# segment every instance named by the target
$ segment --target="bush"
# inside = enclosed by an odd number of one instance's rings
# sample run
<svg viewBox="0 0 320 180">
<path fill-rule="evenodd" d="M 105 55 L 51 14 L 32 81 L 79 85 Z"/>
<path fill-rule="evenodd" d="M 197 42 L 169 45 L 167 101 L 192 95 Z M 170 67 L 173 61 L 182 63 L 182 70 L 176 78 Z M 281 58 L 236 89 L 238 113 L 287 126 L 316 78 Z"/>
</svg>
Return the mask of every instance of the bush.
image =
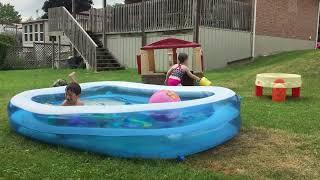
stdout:
<svg viewBox="0 0 320 180">
<path fill-rule="evenodd" d="M 0 34 L 0 43 L 6 44 L 9 45 L 13 45 L 11 46 L 16 45 L 16 41 L 14 37 L 12 35 L 6 34 Z"/>
<path fill-rule="evenodd" d="M 4 63 L 4 61 L 6 57 L 7 53 L 7 49 L 9 48 L 9 45 L 0 41 L 0 69 L 1 67 Z"/>
</svg>

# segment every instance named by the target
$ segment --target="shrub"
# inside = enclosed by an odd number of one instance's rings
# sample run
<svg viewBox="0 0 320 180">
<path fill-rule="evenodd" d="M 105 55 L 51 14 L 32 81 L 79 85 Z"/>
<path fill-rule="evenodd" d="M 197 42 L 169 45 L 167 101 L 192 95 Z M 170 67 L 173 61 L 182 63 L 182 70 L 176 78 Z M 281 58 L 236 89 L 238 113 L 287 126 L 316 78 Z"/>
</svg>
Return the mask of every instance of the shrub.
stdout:
<svg viewBox="0 0 320 180">
<path fill-rule="evenodd" d="M 3 64 L 7 54 L 7 50 L 9 46 L 9 45 L 0 41 L 0 68 Z"/>
<path fill-rule="evenodd" d="M 10 45 L 16 45 L 16 41 L 14 37 L 12 35 L 6 34 L 0 34 L 0 43 L 2 43 Z"/>
</svg>

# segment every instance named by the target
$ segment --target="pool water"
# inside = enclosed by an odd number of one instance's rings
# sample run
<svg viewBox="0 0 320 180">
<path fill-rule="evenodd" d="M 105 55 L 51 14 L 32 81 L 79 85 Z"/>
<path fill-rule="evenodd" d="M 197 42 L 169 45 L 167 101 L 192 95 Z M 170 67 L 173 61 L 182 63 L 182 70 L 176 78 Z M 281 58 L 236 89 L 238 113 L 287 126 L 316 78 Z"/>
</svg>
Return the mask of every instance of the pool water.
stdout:
<svg viewBox="0 0 320 180">
<path fill-rule="evenodd" d="M 143 104 L 148 104 L 149 99 L 155 91 L 142 91 L 139 89 L 126 89 L 108 86 L 101 87 L 96 87 L 84 89 L 81 95 L 80 99 L 84 104 L 89 106 L 92 105 L 111 106 L 120 105 Z M 33 100 L 39 103 L 46 104 L 57 105 L 61 105 L 65 98 L 64 94 L 56 94 L 42 95 L 33 97 Z M 192 100 L 195 99 L 207 97 L 213 94 L 209 93 L 201 92 L 203 93 L 191 94 L 178 94 L 182 101 Z"/>
</svg>

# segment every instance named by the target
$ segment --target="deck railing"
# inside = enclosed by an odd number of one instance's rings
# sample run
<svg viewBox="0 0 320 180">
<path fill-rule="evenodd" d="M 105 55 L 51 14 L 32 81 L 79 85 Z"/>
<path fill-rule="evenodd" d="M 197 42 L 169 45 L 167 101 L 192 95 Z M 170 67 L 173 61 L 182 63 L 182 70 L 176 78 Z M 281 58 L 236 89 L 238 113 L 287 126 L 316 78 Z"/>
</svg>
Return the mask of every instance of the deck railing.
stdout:
<svg viewBox="0 0 320 180">
<path fill-rule="evenodd" d="M 109 6 L 103 9 L 91 9 L 89 12 L 90 17 L 89 18 L 90 23 L 89 27 L 90 31 L 97 33 L 104 33 L 141 32 L 142 20 L 144 21 L 144 28 L 145 32 L 191 29 L 193 28 L 193 6 L 194 0 L 153 0 L 151 1 L 147 1 L 143 4 L 139 3 L 121 5 L 113 6 L 115 7 Z M 200 26 L 234 30 L 247 31 L 251 31 L 251 24 L 252 8 L 250 0 L 245 1 L 227 0 L 200 0 L 200 4 L 199 8 L 200 14 Z M 142 6 L 144 6 L 144 12 L 142 15 Z"/>
<path fill-rule="evenodd" d="M 70 39 L 71 43 L 74 47 L 84 59 L 88 66 L 87 67 L 91 69 L 96 70 L 96 51 L 97 45 L 87 33 L 84 29 L 70 13 L 66 8 L 62 7 L 56 7 L 58 8 L 53 8 L 49 9 L 49 31 L 52 32 L 62 32 Z"/>
</svg>

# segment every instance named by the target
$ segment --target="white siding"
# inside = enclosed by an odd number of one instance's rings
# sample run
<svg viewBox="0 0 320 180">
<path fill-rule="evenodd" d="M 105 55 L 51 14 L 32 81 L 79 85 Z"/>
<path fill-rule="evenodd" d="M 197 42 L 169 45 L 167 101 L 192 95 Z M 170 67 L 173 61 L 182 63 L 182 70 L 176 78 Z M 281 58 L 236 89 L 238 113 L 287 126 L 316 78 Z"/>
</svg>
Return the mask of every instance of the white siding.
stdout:
<svg viewBox="0 0 320 180">
<path fill-rule="evenodd" d="M 129 68 L 135 68 L 137 67 L 136 62 L 136 56 L 139 52 L 141 47 L 141 38 L 140 36 L 136 36 L 126 37 L 118 35 L 107 35 L 107 47 L 119 61 L 122 65 L 124 65 Z"/>
<path fill-rule="evenodd" d="M 210 28 L 200 27 L 200 43 L 202 46 L 204 54 L 204 58 L 205 64 L 206 69 L 214 69 L 224 67 L 226 66 L 228 62 L 232 62 L 233 61 L 251 57 L 251 33 L 249 32 L 226 30 Z"/>
<path fill-rule="evenodd" d="M 251 33 L 249 32 L 235 31 L 200 27 L 200 43 L 203 49 L 205 65 L 206 69 L 212 69 L 225 67 L 228 62 L 251 57 Z M 136 56 L 139 52 L 141 47 L 141 37 L 138 35 L 107 35 L 107 48 L 117 57 L 121 64 L 122 64 L 129 68 L 136 68 Z M 162 33 L 147 33 L 147 44 L 149 44 L 170 37 L 191 41 L 194 39 L 191 31 L 189 33 L 169 35 L 165 35 Z M 168 52 L 165 48 L 164 50 L 155 50 L 156 71 L 161 72 L 165 72 L 169 68 L 168 59 Z M 189 66 L 192 67 L 192 48 L 185 49 L 178 49 L 178 52 L 186 52 L 189 56 Z"/>
<path fill-rule="evenodd" d="M 140 53 L 141 43 L 141 37 L 137 35 L 128 37 L 129 36 L 113 35 L 107 35 L 107 48 L 118 58 L 119 62 L 129 68 L 137 68 L 136 61 L 136 55 Z M 147 33 L 147 44 L 151 43 L 167 38 L 172 37 L 182 39 L 189 41 L 192 41 L 192 34 L 185 34 L 167 35 L 163 35 L 160 33 Z M 156 50 L 155 53 L 156 65 L 156 69 L 158 72 L 167 71 L 168 67 L 168 54 L 167 50 Z M 190 56 L 190 67 L 192 62 L 192 48 L 188 49 L 179 49 L 178 52 L 187 52 Z"/>
</svg>

